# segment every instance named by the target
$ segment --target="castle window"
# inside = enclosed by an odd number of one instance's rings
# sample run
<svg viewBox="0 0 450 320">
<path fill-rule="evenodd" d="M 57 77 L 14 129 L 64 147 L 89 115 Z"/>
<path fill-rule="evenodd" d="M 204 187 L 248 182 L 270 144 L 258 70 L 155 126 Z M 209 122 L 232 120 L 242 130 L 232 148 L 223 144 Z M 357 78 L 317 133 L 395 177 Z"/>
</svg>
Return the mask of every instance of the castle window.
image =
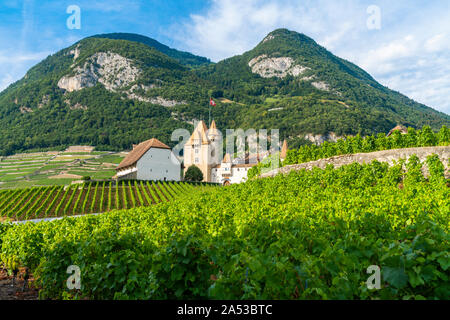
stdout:
<svg viewBox="0 0 450 320">
<path fill-rule="evenodd" d="M 195 158 L 195 163 L 199 163 L 199 158 Z"/>
<path fill-rule="evenodd" d="M 195 151 L 196 155 L 197 154 L 199 153 L 199 149 L 196 148 Z"/>
</svg>

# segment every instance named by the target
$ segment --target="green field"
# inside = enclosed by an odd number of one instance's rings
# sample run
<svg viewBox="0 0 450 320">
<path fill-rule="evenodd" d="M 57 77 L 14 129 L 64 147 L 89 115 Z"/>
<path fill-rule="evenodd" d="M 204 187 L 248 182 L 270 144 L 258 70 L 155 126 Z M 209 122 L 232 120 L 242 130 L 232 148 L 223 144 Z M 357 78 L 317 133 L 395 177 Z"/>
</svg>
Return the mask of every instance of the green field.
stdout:
<svg viewBox="0 0 450 320">
<path fill-rule="evenodd" d="M 124 153 L 97 151 L 89 153 L 87 152 L 59 152 L 53 151 L 51 152 L 45 152 L 25 154 L 19 154 L 7 157 L 0 158 L 0 188 L 5 189 L 33 187 L 37 186 L 60 185 L 69 185 L 72 181 L 81 180 L 85 175 L 97 180 L 109 179 L 115 175 L 115 168 L 123 159 L 125 155 Z"/>
<path fill-rule="evenodd" d="M 169 201 L 200 187 L 185 183 L 137 181 L 118 182 L 118 185 L 110 181 L 103 181 L 65 186 L 51 185 L 43 187 L 26 188 L 0 191 L 0 217 L 17 221 L 41 218 L 58 217 L 92 213 L 100 213 L 117 209 L 127 209 Z"/>
</svg>

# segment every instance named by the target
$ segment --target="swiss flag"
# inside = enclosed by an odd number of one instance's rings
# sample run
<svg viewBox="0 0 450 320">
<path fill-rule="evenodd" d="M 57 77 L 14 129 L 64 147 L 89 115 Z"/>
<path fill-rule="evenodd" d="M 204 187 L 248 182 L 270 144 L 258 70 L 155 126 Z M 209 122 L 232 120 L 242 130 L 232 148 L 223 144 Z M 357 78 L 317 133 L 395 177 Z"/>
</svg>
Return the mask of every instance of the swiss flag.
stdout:
<svg viewBox="0 0 450 320">
<path fill-rule="evenodd" d="M 210 98 L 210 105 L 212 106 L 216 106 L 216 103 L 212 100 L 214 99 Z"/>
</svg>

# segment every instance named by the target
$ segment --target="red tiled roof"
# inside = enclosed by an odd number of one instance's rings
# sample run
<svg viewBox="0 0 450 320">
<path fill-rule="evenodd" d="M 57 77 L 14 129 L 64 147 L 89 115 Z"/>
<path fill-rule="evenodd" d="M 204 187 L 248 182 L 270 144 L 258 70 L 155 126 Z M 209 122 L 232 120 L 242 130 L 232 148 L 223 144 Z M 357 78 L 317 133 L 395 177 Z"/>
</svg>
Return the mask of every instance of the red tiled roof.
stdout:
<svg viewBox="0 0 450 320">
<path fill-rule="evenodd" d="M 388 137 L 393 134 L 394 131 L 400 131 L 402 134 L 406 134 L 408 131 L 409 130 L 405 127 L 401 125 L 397 125 L 397 126 L 390 130 L 388 134 L 387 133 L 387 137 Z"/>
<path fill-rule="evenodd" d="M 150 148 L 171 149 L 171 148 L 157 139 L 153 138 L 151 139 L 143 142 L 134 147 L 132 151 L 125 157 L 116 169 L 117 170 L 134 165 Z"/>
</svg>

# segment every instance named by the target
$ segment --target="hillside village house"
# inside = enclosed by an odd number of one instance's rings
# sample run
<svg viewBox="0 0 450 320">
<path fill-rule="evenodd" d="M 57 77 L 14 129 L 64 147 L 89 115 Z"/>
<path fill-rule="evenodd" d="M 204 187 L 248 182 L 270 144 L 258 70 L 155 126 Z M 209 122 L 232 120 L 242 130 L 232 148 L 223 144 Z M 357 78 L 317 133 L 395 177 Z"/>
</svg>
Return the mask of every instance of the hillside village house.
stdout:
<svg viewBox="0 0 450 320">
<path fill-rule="evenodd" d="M 400 131 L 401 134 L 406 134 L 408 133 L 408 129 L 405 127 L 401 125 L 399 125 L 395 126 L 393 129 L 392 128 L 386 136 L 387 137 L 391 136 L 395 131 Z"/>
<path fill-rule="evenodd" d="M 249 170 L 267 156 L 268 152 L 259 154 L 255 157 L 248 156 L 244 159 L 232 159 L 230 155 L 226 154 L 222 160 L 220 156 L 222 147 L 222 138 L 220 133 L 217 129 L 214 119 L 209 130 L 204 122 L 200 121 L 197 125 L 189 140 L 184 147 L 184 160 L 185 172 L 191 165 L 195 165 L 202 171 L 205 182 L 212 182 L 226 185 L 244 182 L 247 180 L 247 175 Z M 287 148 L 287 142 L 284 141 L 280 157 L 283 161 L 286 158 Z"/>
<path fill-rule="evenodd" d="M 133 149 L 123 160 L 116 169 L 116 178 L 120 180 L 156 180 L 179 181 L 181 180 L 181 163 L 172 151 L 171 148 L 155 138 L 143 142 L 133 147 Z"/>
</svg>

